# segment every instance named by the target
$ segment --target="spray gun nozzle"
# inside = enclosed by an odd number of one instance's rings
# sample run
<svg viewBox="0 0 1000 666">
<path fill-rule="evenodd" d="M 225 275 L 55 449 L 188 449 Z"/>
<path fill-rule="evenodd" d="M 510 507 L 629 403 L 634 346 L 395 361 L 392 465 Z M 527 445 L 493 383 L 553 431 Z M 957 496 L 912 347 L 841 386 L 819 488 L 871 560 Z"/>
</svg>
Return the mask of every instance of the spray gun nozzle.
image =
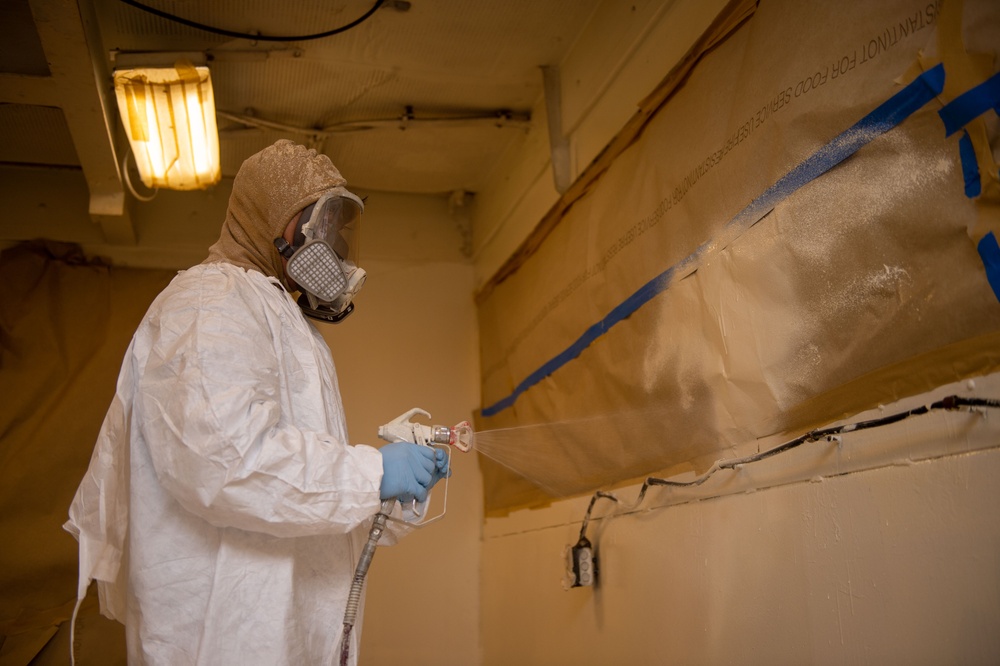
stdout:
<svg viewBox="0 0 1000 666">
<path fill-rule="evenodd" d="M 467 421 L 463 421 L 456 425 L 450 429 L 450 437 L 448 443 L 463 452 L 468 452 L 474 445 L 475 434 L 471 424 Z"/>
</svg>

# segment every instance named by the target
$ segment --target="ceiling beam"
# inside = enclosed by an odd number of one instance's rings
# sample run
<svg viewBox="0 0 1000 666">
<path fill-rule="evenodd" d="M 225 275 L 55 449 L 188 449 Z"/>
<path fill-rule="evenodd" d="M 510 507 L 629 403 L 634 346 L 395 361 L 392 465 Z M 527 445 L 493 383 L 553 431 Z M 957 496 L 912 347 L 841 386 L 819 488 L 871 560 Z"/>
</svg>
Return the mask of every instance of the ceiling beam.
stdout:
<svg viewBox="0 0 1000 666">
<path fill-rule="evenodd" d="M 57 98 L 56 102 L 63 110 L 89 190 L 89 213 L 92 220 L 100 225 L 108 242 L 114 244 L 134 244 L 136 239 L 116 154 L 114 136 L 115 118 L 108 74 L 100 53 L 100 43 L 91 7 L 87 0 L 28 0 L 48 63 Z M 40 88 L 49 85 L 38 83 Z M 26 86 L 36 83 L 22 83 Z"/>
<path fill-rule="evenodd" d="M 47 75 L 41 76 L 10 73 L 0 73 L 0 103 L 34 105 L 55 107 L 60 105 L 60 98 L 53 78 Z"/>
</svg>

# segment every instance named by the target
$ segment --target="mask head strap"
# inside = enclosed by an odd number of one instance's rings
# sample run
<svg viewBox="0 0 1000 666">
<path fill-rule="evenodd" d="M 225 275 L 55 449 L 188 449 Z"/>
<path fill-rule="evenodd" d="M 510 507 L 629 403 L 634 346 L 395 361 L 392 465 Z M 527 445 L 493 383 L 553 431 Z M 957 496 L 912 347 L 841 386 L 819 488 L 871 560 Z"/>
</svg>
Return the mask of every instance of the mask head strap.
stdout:
<svg viewBox="0 0 1000 666">
<path fill-rule="evenodd" d="M 296 250 L 302 247 L 305 243 L 305 237 L 302 228 L 311 218 L 316 202 L 315 202 L 302 210 L 295 227 L 291 245 L 281 236 L 275 238 L 273 242 L 281 255 L 286 259 L 290 259 Z"/>
<path fill-rule="evenodd" d="M 303 246 L 306 240 L 302 230 L 304 225 L 309 222 L 316 205 L 316 201 L 302 210 L 296 225 L 292 243 L 292 247 L 293 251 Z"/>
</svg>

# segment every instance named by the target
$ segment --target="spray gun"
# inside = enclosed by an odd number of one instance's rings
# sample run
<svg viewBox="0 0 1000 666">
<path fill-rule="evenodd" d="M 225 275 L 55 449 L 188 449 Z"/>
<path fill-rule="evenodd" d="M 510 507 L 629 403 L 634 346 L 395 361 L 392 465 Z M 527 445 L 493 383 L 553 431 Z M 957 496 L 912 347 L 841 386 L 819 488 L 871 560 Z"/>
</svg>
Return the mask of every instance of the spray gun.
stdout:
<svg viewBox="0 0 1000 666">
<path fill-rule="evenodd" d="M 448 466 L 450 470 L 451 445 L 463 452 L 468 452 L 474 444 L 474 431 L 469 421 L 463 421 L 450 428 L 437 425 L 430 426 L 413 422 L 412 418 L 419 414 L 429 419 L 431 414 L 419 408 L 413 408 L 378 428 L 378 437 L 388 442 L 412 442 L 416 444 L 445 450 L 448 458 Z M 397 520 L 389 517 L 396 503 L 395 497 L 382 502 L 380 510 L 376 515 L 366 543 L 363 549 L 356 568 L 345 611 L 341 644 L 340 665 L 347 666 L 349 659 L 349 639 L 356 617 L 365 578 L 373 557 L 377 543 L 385 529 L 388 520 Z M 446 477 L 442 513 L 432 518 L 422 520 L 417 526 L 421 527 L 442 518 L 446 512 L 448 481 Z M 414 499 L 413 513 L 420 516 Z"/>
<path fill-rule="evenodd" d="M 474 442 L 474 433 L 471 425 L 468 421 L 464 421 L 450 428 L 437 425 L 429 426 L 411 421 L 412 417 L 418 414 L 430 418 L 430 414 L 421 408 L 412 408 L 395 419 L 379 427 L 378 437 L 388 442 L 409 441 L 423 446 L 444 445 L 452 445 L 463 452 L 469 452 Z"/>
<path fill-rule="evenodd" d="M 412 408 L 391 421 L 379 427 L 378 437 L 388 442 L 412 442 L 419 445 L 444 450 L 447 456 L 449 469 L 451 456 L 450 445 L 463 452 L 467 452 L 472 448 L 474 441 L 474 432 L 469 421 L 463 421 L 450 428 L 438 425 L 426 425 L 412 421 L 413 417 L 418 414 L 430 419 L 430 414 L 421 408 Z M 421 525 L 438 520 L 445 514 L 447 506 L 448 478 L 445 478 L 444 501 L 442 511 L 439 515 L 422 521 Z M 416 515 L 420 515 L 414 499 L 413 511 Z"/>
</svg>

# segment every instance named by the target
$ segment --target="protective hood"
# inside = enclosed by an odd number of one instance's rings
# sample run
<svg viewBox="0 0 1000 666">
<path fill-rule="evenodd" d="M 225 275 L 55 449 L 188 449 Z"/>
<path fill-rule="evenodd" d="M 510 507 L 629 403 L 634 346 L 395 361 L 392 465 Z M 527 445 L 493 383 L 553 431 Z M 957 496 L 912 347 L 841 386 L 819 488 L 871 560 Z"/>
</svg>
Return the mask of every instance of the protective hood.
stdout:
<svg viewBox="0 0 1000 666">
<path fill-rule="evenodd" d="M 278 278 L 290 292 L 281 257 L 272 242 L 281 235 L 291 219 L 304 208 L 316 202 L 324 193 L 340 191 L 346 193 L 346 181 L 327 156 L 288 140 L 281 140 L 245 160 L 236 176 L 219 240 L 210 248 L 208 257 L 203 263 L 224 262 Z"/>
</svg>

